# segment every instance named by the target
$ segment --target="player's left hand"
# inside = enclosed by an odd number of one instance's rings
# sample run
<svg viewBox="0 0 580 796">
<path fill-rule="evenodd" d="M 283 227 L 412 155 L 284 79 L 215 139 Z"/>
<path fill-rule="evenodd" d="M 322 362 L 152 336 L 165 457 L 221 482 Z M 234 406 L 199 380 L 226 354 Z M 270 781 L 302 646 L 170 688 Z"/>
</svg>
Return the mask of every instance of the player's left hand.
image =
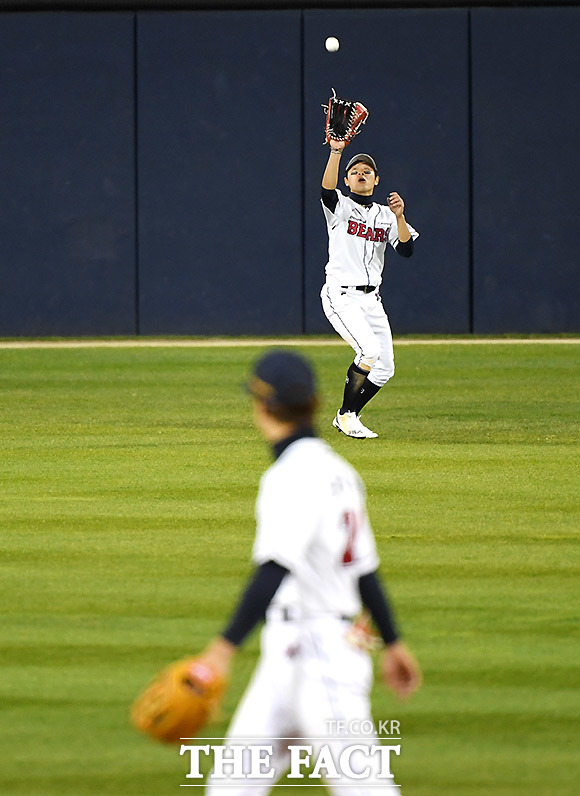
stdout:
<svg viewBox="0 0 580 796">
<path fill-rule="evenodd" d="M 382 654 L 381 665 L 383 679 L 391 690 L 401 699 L 406 699 L 420 687 L 422 680 L 421 671 L 419 665 L 404 643 L 398 641 L 386 647 Z"/>
<path fill-rule="evenodd" d="M 399 194 L 395 192 L 391 192 L 387 198 L 387 202 L 388 206 L 392 211 L 395 215 L 398 218 L 402 216 L 404 211 L 404 202 L 402 198 Z"/>
<path fill-rule="evenodd" d="M 347 146 L 347 142 L 343 140 L 337 140 L 330 137 L 329 142 L 328 142 L 332 150 L 341 151 Z"/>
</svg>

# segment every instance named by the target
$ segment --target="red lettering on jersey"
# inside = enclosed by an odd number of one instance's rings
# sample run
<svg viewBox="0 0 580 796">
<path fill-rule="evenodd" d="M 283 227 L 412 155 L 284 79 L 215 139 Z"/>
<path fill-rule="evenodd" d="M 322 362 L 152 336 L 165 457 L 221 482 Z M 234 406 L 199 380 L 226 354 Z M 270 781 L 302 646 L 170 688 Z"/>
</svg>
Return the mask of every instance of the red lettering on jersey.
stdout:
<svg viewBox="0 0 580 796">
<path fill-rule="evenodd" d="M 354 220 L 348 220 L 348 234 L 363 238 L 375 242 L 385 242 L 385 230 L 381 228 L 372 228 L 363 223 L 360 223 Z"/>
<path fill-rule="evenodd" d="M 356 517 L 354 513 L 346 510 L 343 515 L 343 526 L 347 534 L 347 543 L 344 550 L 342 562 L 346 565 L 352 563 L 354 558 L 353 551 L 357 530 Z"/>
</svg>

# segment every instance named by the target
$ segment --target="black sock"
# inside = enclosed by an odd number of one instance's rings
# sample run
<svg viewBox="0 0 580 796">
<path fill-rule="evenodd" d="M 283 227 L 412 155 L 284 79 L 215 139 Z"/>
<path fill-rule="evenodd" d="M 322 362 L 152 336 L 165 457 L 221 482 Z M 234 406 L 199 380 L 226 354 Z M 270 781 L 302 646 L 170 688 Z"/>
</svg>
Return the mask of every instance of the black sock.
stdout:
<svg viewBox="0 0 580 796">
<path fill-rule="evenodd" d="M 342 406 L 340 410 L 340 415 L 346 412 L 355 411 L 353 405 L 356 401 L 359 392 L 367 378 L 368 372 L 361 369 L 353 362 L 348 369 L 347 374 L 344 391 L 343 402 Z"/>
<path fill-rule="evenodd" d="M 352 403 L 353 409 L 359 415 L 363 408 L 378 392 L 381 388 L 373 383 L 367 378 L 356 395 Z"/>
</svg>

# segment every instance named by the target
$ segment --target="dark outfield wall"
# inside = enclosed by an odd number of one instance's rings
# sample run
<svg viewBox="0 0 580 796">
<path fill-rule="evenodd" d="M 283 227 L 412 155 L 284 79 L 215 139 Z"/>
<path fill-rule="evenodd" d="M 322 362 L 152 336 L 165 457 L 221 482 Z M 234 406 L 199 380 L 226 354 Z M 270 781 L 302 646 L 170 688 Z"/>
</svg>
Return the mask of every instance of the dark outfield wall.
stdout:
<svg viewBox="0 0 580 796">
<path fill-rule="evenodd" d="M 328 150 L 322 146 L 324 117 L 321 108 L 331 89 L 366 102 L 372 112 L 368 124 L 348 152 L 371 151 L 379 162 L 382 180 L 378 197 L 395 188 L 406 198 L 408 219 L 422 233 L 411 262 L 390 254 L 382 293 L 396 332 L 580 332 L 579 226 L 576 220 L 580 163 L 577 153 L 580 8 L 406 9 L 74 13 L 0 14 L 0 145 L 3 153 L 0 186 L 0 335 L 211 334 L 330 332 L 318 303 L 326 251 L 325 226 L 317 195 Z M 332 56 L 322 48 L 327 35 L 339 36 L 342 48 Z"/>
<path fill-rule="evenodd" d="M 132 14 L 0 14 L 0 313 L 0 335 L 133 334 L 136 302 L 133 32 Z"/>
<path fill-rule="evenodd" d="M 138 112 L 140 332 L 145 333 L 281 333 L 301 330 L 302 297 L 300 27 L 299 12 L 141 13 L 138 19 Z"/>
<path fill-rule="evenodd" d="M 580 8 L 556 9 L 480 9 L 472 12 L 473 113 L 473 306 L 474 330 L 481 332 L 510 331 L 580 331 L 580 225 L 578 219 L 580 200 L 580 103 L 577 96 L 580 73 Z"/>
</svg>

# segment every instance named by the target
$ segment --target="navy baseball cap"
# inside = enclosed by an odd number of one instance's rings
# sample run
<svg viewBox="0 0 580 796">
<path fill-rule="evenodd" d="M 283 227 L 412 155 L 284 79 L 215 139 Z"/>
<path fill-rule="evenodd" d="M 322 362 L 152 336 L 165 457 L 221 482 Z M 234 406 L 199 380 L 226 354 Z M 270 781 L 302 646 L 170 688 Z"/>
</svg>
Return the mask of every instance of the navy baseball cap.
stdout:
<svg viewBox="0 0 580 796">
<path fill-rule="evenodd" d="M 246 385 L 248 391 L 253 395 L 271 406 L 282 406 L 287 407 L 302 406 L 310 402 L 316 395 L 316 378 L 310 363 L 303 357 L 291 351 L 279 350 L 272 350 L 265 354 L 255 363 L 252 375 Z"/>
<path fill-rule="evenodd" d="M 349 170 L 358 163 L 364 163 L 372 168 L 375 172 L 375 174 L 378 174 L 378 171 L 376 163 L 374 159 L 371 155 L 365 153 L 361 153 L 353 157 L 348 163 L 346 167 L 346 174 L 348 174 Z"/>
</svg>

